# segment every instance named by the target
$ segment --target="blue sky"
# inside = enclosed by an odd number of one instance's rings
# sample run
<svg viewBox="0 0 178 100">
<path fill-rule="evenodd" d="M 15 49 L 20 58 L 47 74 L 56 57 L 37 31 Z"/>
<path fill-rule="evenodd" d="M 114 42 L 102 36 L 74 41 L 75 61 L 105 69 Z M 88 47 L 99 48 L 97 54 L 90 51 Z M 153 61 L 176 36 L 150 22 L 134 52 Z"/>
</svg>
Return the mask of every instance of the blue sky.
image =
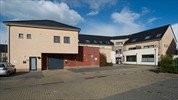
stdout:
<svg viewBox="0 0 178 100">
<path fill-rule="evenodd" d="M 134 33 L 165 25 L 171 24 L 174 30 L 176 36 L 178 37 L 178 0 L 49 0 L 51 1 L 43 0 L 0 0 L 0 43 L 5 43 L 7 37 L 6 26 L 2 24 L 2 21 L 11 20 L 37 20 L 46 19 L 53 20 L 61 22 L 79 27 L 81 30 L 80 34 L 102 35 L 109 36 L 114 36 L 125 35 Z"/>
</svg>

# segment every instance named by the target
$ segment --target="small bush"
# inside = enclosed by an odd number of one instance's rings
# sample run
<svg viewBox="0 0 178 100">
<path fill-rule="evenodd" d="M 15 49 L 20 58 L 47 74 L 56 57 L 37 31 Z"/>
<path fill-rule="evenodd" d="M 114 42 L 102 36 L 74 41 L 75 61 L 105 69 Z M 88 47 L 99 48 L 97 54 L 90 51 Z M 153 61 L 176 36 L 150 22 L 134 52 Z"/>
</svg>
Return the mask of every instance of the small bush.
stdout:
<svg viewBox="0 0 178 100">
<path fill-rule="evenodd" d="M 100 67 L 106 66 L 107 63 L 105 54 L 101 53 L 100 54 Z"/>
<path fill-rule="evenodd" d="M 113 63 L 107 63 L 106 66 L 113 66 Z"/>
<path fill-rule="evenodd" d="M 174 61 L 170 56 L 166 55 L 167 56 L 163 56 L 161 59 L 160 66 L 160 71 L 163 72 L 174 73 L 178 73 L 178 68 L 175 66 Z"/>
</svg>

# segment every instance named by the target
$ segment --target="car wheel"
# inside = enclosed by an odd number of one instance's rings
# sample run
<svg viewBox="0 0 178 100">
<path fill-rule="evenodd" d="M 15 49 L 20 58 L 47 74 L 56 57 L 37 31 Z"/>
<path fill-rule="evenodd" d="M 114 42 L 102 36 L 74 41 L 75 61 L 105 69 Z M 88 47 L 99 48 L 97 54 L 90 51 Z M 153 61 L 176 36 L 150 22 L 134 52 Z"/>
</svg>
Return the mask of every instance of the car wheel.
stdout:
<svg viewBox="0 0 178 100">
<path fill-rule="evenodd" d="M 16 72 L 16 68 L 13 73 L 14 75 Z"/>
<path fill-rule="evenodd" d="M 10 72 L 7 72 L 6 76 L 8 76 L 6 77 L 10 76 Z"/>
</svg>

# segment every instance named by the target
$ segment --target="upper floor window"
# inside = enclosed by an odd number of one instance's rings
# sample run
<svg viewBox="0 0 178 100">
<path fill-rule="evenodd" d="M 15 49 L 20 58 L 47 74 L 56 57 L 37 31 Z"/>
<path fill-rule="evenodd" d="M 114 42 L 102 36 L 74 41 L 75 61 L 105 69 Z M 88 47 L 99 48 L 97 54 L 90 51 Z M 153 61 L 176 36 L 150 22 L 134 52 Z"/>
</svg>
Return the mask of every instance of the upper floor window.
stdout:
<svg viewBox="0 0 178 100">
<path fill-rule="evenodd" d="M 19 38 L 23 38 L 23 33 L 19 33 Z"/>
<path fill-rule="evenodd" d="M 122 42 L 116 42 L 117 45 L 122 45 L 124 43 Z"/>
<path fill-rule="evenodd" d="M 129 48 L 129 50 L 135 50 L 136 48 L 137 47 L 133 47 Z"/>
<path fill-rule="evenodd" d="M 60 43 L 60 36 L 54 36 L 54 43 Z"/>
<path fill-rule="evenodd" d="M 31 39 L 31 34 L 27 34 L 27 39 Z"/>
<path fill-rule="evenodd" d="M 64 43 L 70 43 L 70 37 L 64 37 Z"/>
<path fill-rule="evenodd" d="M 142 48 L 154 48 L 154 45 L 147 45 L 149 46 L 145 46 Z"/>
<path fill-rule="evenodd" d="M 151 36 L 146 36 L 145 39 L 146 40 L 150 39 Z"/>
<path fill-rule="evenodd" d="M 116 54 L 121 54 L 122 52 L 121 48 L 120 50 L 119 48 L 117 51 L 116 49 Z"/>
</svg>

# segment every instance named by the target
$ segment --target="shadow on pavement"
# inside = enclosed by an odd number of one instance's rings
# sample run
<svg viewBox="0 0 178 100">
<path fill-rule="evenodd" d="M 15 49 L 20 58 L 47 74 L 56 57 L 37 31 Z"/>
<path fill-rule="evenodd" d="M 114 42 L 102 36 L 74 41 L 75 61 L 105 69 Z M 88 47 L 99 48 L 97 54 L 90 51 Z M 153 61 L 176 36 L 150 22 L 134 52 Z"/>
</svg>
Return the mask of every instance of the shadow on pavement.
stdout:
<svg viewBox="0 0 178 100">
<path fill-rule="evenodd" d="M 8 77 L 13 77 L 23 75 L 28 73 L 30 72 L 17 72 L 14 74 L 12 74 Z M 4 75 L 0 75 L 0 77 L 7 77 Z"/>
<path fill-rule="evenodd" d="M 4 76 L 0 76 L 0 80 L 5 80 L 18 79 L 23 79 L 34 78 L 39 79 L 43 77 L 44 77 L 42 73 L 43 72 L 38 71 L 40 72 L 16 72 L 16 74 L 12 74 L 8 77 Z"/>
<path fill-rule="evenodd" d="M 73 68 L 67 69 L 67 70 L 78 73 L 79 71 L 79 73 L 82 72 L 95 72 L 108 70 L 121 69 L 136 68 L 133 66 L 118 66 L 120 67 L 114 66 L 109 66 L 105 67 L 94 67 L 80 68 Z"/>
<path fill-rule="evenodd" d="M 149 69 L 150 72 L 159 73 L 160 73 L 160 69 L 158 68 L 156 69 Z"/>
</svg>

